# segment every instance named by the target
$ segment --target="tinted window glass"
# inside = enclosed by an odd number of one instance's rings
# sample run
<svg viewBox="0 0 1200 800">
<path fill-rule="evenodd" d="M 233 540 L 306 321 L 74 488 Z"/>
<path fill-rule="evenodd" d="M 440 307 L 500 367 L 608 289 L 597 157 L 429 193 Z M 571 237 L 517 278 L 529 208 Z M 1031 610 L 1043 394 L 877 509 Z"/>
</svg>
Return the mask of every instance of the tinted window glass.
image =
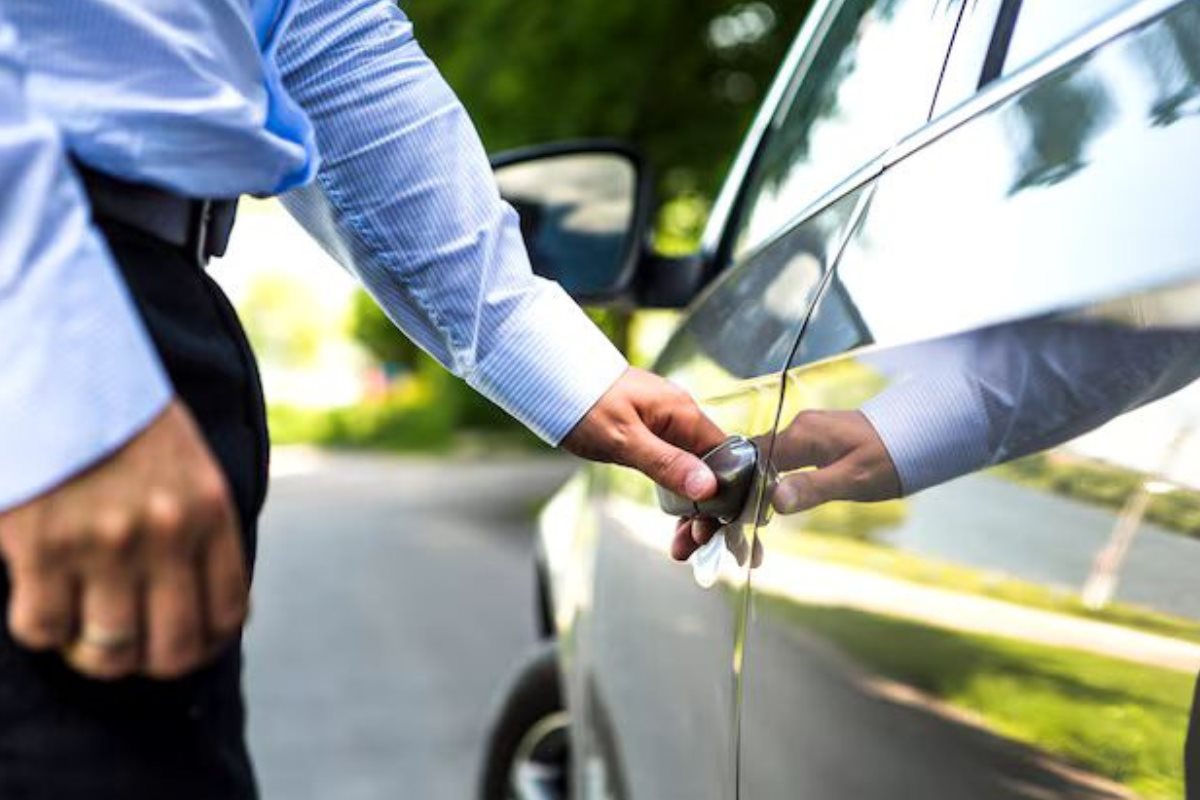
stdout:
<svg viewBox="0 0 1200 800">
<path fill-rule="evenodd" d="M 1133 5 L 1138 0 L 1088 0 L 1084 2 L 1065 2 L 1061 0 L 1023 0 L 1004 65 L 1004 74 L 1018 69 L 1127 6 Z"/>
<path fill-rule="evenodd" d="M 768 133 L 765 148 L 745 196 L 745 211 L 734 240 L 735 258 L 755 248 L 793 219 L 802 209 L 926 118 L 944 53 L 943 24 L 958 8 L 928 0 L 847 0 L 830 8 L 825 24 L 819 31 L 812 55 L 802 62 L 800 75 Z"/>
</svg>

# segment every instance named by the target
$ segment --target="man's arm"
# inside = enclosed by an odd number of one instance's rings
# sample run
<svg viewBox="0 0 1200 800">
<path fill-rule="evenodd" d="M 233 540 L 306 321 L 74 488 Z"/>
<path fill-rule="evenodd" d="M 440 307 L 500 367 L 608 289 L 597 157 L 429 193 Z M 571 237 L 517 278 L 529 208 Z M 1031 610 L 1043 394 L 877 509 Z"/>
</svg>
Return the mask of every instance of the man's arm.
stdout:
<svg viewBox="0 0 1200 800">
<path fill-rule="evenodd" d="M 397 326 L 443 364 L 545 439 L 586 457 L 634 465 L 671 487 L 701 497 L 715 489 L 715 479 L 693 454 L 722 440 L 721 434 L 682 393 L 650 375 L 634 371 L 558 285 L 533 276 L 514 212 L 499 196 L 483 147 L 464 109 L 415 41 L 410 22 L 390 0 L 299 0 L 277 55 L 289 91 L 313 120 L 323 161 L 315 183 L 283 197 L 288 210 L 344 265 L 360 278 Z"/>
<path fill-rule="evenodd" d="M 220 474 L 185 411 L 171 401 L 172 390 L 99 232 L 91 223 L 88 203 L 68 162 L 55 126 L 30 108 L 24 93 L 24 72 L 16 32 L 0 12 L 0 201 L 0 437 L 0 552 L 10 575 L 9 630 L 18 642 L 39 649 L 66 648 L 69 662 L 95 677 L 115 677 L 137 671 L 171 676 L 194 666 L 206 648 L 206 623 L 221 641 L 237 629 L 245 609 L 245 578 L 236 531 Z M 203 608 L 202 587 L 211 601 Z"/>
</svg>

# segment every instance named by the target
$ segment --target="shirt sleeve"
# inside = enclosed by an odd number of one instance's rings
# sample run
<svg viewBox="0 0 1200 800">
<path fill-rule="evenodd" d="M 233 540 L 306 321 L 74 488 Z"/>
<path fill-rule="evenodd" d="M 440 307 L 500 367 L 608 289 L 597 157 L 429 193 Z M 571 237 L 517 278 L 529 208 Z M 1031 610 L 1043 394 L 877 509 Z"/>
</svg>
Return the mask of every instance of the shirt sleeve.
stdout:
<svg viewBox="0 0 1200 800">
<path fill-rule="evenodd" d="M 331 254 L 358 277 L 399 328 L 435 358 L 550 443 L 557 444 L 623 372 L 627 362 L 558 285 L 533 276 L 514 210 L 500 198 L 485 152 L 464 109 L 415 40 L 410 22 L 393 3 L 382 0 L 298 0 L 277 57 L 288 91 L 312 118 L 322 159 L 315 183 L 284 195 L 283 204 Z"/>
<path fill-rule="evenodd" d="M 984 467 L 1001 463 L 1065 443 L 1123 414 L 1179 390 L 1200 376 L 1200 332 L 1184 329 L 1138 329 L 1073 320 L 1040 319 L 972 332 L 941 341 L 908 346 L 875 365 L 894 382 L 861 409 L 879 434 L 895 464 L 904 494 L 910 494 Z"/>
<path fill-rule="evenodd" d="M 17 33 L 0 10 L 0 187 L 0 320 L 0 421 L 0 509 L 10 508 L 44 492 L 118 448 L 157 415 L 169 400 L 172 391 L 99 232 L 91 224 L 88 203 L 67 161 L 56 127 L 29 107 L 24 90 L 25 75 Z"/>
</svg>

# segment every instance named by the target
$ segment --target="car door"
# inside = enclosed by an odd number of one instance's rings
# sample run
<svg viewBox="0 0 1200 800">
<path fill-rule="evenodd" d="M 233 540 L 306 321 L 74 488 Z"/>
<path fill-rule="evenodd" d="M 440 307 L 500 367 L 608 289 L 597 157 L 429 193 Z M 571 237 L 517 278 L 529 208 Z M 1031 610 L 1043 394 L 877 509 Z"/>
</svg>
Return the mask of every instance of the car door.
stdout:
<svg viewBox="0 0 1200 800">
<path fill-rule="evenodd" d="M 1200 667 L 1200 515 L 1200 385 L 1200 203 L 1193 188 L 1200 173 L 1200 3 L 1128 3 L 1063 34 L 1025 30 L 1046 45 L 1006 67 L 1002 52 L 989 85 L 891 153 L 787 368 L 781 425 L 770 456 L 782 483 L 772 492 L 778 513 L 755 533 L 762 564 L 751 576 L 743 662 L 739 773 L 741 798 L 1182 798 L 1196 793 L 1195 678 Z M 1026 0 L 1002 39 L 1017 38 L 1052 0 Z"/>
<path fill-rule="evenodd" d="M 902 135 L 925 121 L 961 5 L 933 0 L 837 0 L 818 4 L 795 45 L 720 201 L 707 237 L 709 262 L 729 266 L 693 306 L 657 361 L 655 370 L 690 392 L 724 431 L 766 441 L 775 423 L 780 397 L 780 375 L 819 289 L 851 229 L 880 156 Z M 572 641 L 575 668 L 569 680 L 579 729 L 576 784 L 584 797 L 722 799 L 736 796 L 736 727 L 745 582 L 752 559 L 748 536 L 757 496 L 741 519 L 696 553 L 687 568 L 671 563 L 667 556 L 676 521 L 658 508 L 652 484 L 625 470 L 596 468 L 588 479 L 594 543 L 590 608 L 581 626 L 585 641 Z M 863 103 L 872 84 L 889 88 L 886 104 Z M 871 132 L 867 137 L 846 138 L 861 127 Z"/>
</svg>

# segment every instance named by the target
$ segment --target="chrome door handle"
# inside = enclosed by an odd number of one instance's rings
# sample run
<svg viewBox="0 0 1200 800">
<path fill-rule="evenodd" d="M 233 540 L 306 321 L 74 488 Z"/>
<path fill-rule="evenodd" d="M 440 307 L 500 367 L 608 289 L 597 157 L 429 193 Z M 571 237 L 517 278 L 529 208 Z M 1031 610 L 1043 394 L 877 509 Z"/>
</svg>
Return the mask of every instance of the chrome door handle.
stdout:
<svg viewBox="0 0 1200 800">
<path fill-rule="evenodd" d="M 759 456 L 757 446 L 750 440 L 742 436 L 732 436 L 703 456 L 702 460 L 715 472 L 718 486 L 716 494 L 710 499 L 697 503 L 683 496 L 659 486 L 657 490 L 660 508 L 665 512 L 674 516 L 705 516 L 716 517 L 724 523 L 732 522 L 741 515 L 755 480 Z"/>
</svg>

